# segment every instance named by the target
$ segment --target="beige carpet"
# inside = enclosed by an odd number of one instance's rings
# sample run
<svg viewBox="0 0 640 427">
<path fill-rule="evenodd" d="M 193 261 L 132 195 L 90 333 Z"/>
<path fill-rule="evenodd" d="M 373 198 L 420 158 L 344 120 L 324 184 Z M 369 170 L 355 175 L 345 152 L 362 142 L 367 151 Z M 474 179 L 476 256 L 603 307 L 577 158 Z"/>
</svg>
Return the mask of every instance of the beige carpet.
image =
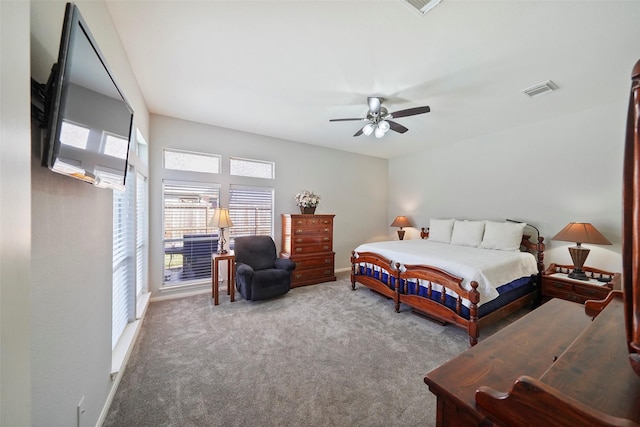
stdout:
<svg viewBox="0 0 640 427">
<path fill-rule="evenodd" d="M 435 425 L 435 399 L 423 381 L 425 374 L 466 349 L 469 340 L 465 332 L 452 326 L 444 327 L 413 315 L 406 306 L 401 313 L 395 313 L 392 302 L 359 285 L 354 293 L 351 289 L 347 274 L 341 274 L 338 281 L 293 289 L 287 295 L 267 301 L 249 302 L 239 299 L 232 304 L 223 293 L 220 306 L 214 306 L 210 294 L 152 303 L 104 426 L 428 426 Z M 514 315 L 483 333 L 483 337 L 523 315 L 526 310 Z"/>
</svg>

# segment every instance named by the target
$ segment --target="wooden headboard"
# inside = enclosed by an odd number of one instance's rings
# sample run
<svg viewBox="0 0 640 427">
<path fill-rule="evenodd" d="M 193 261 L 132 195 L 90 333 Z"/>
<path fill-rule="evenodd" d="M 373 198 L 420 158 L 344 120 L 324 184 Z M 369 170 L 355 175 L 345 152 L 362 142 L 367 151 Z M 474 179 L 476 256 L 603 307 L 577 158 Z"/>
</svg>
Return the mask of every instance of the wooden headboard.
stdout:
<svg viewBox="0 0 640 427">
<path fill-rule="evenodd" d="M 626 134 L 623 181 L 623 199 L 622 254 L 623 268 L 622 275 L 624 296 L 625 320 L 631 365 L 636 373 L 640 376 L 640 199 L 640 60 L 633 67 Z"/>
</svg>

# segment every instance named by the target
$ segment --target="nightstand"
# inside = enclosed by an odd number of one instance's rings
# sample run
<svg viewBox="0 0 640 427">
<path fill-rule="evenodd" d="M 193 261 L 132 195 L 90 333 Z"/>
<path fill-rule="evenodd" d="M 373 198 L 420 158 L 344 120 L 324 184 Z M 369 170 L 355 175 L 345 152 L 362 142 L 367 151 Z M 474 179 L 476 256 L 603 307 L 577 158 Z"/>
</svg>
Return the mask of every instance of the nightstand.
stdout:
<svg viewBox="0 0 640 427">
<path fill-rule="evenodd" d="M 559 298 L 580 303 L 584 303 L 587 300 L 598 300 L 605 299 L 608 294 L 612 289 L 621 289 L 621 274 L 609 272 L 591 267 L 583 267 L 583 270 L 590 279 L 587 281 L 572 279 L 567 276 L 573 269 L 573 265 L 567 265 L 551 264 L 542 276 L 542 297 L 544 301 L 550 298 Z M 597 279 L 609 279 L 608 283 Z"/>
</svg>

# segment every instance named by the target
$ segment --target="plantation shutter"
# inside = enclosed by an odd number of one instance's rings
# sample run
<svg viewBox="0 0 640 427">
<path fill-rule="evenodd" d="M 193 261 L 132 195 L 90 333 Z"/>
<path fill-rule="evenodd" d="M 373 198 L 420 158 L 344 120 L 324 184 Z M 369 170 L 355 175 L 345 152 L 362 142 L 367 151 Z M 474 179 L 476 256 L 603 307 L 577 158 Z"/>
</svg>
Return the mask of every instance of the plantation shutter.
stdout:
<svg viewBox="0 0 640 427">
<path fill-rule="evenodd" d="M 251 235 L 268 235 L 273 237 L 273 209 L 274 191 L 272 188 L 231 185 L 230 190 L 229 213 L 233 226 L 230 233 L 230 244 L 232 248 L 235 237 Z"/>
<path fill-rule="evenodd" d="M 112 349 L 114 348 L 126 326 L 129 322 L 135 320 L 135 296 L 131 285 L 135 282 L 134 248 L 135 244 L 133 239 L 134 233 L 134 191 L 135 185 L 130 178 L 132 174 L 127 174 L 125 192 L 113 190 L 113 268 L 112 291 Z"/>
</svg>

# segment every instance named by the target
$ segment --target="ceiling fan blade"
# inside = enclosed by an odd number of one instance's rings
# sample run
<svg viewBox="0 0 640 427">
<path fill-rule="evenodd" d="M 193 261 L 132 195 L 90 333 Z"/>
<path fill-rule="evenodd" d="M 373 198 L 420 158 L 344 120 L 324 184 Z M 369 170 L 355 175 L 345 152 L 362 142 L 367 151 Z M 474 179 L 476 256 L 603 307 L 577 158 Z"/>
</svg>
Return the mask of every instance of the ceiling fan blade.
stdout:
<svg viewBox="0 0 640 427">
<path fill-rule="evenodd" d="M 376 115 L 380 113 L 381 104 L 383 100 L 382 98 L 378 97 L 368 97 L 367 100 L 369 108 L 371 114 Z"/>
<path fill-rule="evenodd" d="M 430 107 L 428 106 L 425 106 L 421 107 L 417 107 L 398 111 L 390 113 L 391 117 L 394 118 L 404 117 L 409 116 L 426 113 L 430 112 Z"/>
<path fill-rule="evenodd" d="M 359 136 L 363 134 L 363 131 L 364 127 L 362 128 L 353 135 L 355 137 Z"/>
<path fill-rule="evenodd" d="M 390 125 L 390 129 L 394 131 L 402 134 L 408 131 L 408 128 L 396 122 L 390 120 L 386 120 L 389 124 Z"/>
<path fill-rule="evenodd" d="M 365 118 L 344 118 L 340 119 L 332 119 L 328 120 L 331 122 L 344 121 L 357 121 L 368 120 Z"/>
</svg>

